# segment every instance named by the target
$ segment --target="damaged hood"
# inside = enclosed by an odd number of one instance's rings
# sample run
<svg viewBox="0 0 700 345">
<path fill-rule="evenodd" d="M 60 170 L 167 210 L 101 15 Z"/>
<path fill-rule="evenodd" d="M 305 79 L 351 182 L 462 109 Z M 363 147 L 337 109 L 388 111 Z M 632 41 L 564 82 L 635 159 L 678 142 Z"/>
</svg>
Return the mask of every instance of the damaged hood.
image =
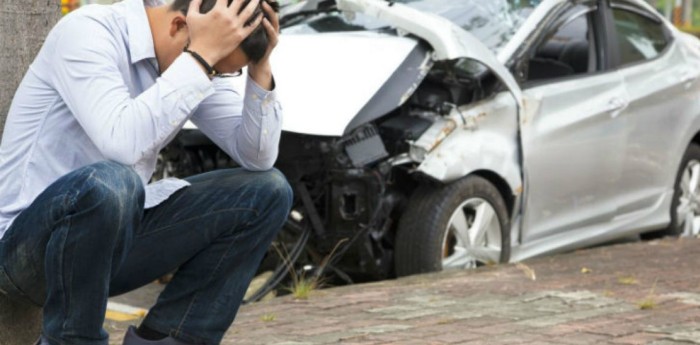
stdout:
<svg viewBox="0 0 700 345">
<path fill-rule="evenodd" d="M 518 104 L 522 104 L 522 93 L 515 79 L 507 69 L 479 39 L 443 17 L 418 10 L 402 4 L 376 0 L 337 0 L 338 8 L 350 16 L 357 13 L 377 18 L 398 30 L 400 36 L 364 31 L 311 34 L 286 34 L 282 36 L 273 58 L 279 98 L 284 109 L 285 117 L 283 127 L 285 131 L 315 135 L 332 136 L 341 136 L 362 124 L 382 116 L 405 102 L 425 76 L 433 61 L 465 59 L 475 60 L 487 67 L 507 86 Z M 414 37 L 419 37 L 430 45 L 430 52 Z"/>
<path fill-rule="evenodd" d="M 417 49 L 418 41 L 414 39 L 364 31 L 354 32 L 314 34 L 298 34 L 282 35 L 272 57 L 278 97 L 284 110 L 283 130 L 299 133 L 328 136 L 341 136 L 349 124 L 392 76 L 400 65 Z"/>
</svg>

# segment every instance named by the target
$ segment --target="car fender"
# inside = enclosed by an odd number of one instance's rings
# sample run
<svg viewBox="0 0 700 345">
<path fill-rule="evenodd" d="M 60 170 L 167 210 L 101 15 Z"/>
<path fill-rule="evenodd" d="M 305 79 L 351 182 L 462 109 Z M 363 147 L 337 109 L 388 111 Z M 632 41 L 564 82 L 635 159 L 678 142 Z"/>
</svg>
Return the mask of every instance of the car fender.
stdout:
<svg viewBox="0 0 700 345">
<path fill-rule="evenodd" d="M 518 123 L 514 115 L 517 111 L 517 106 L 513 98 L 507 93 L 503 92 L 490 100 L 454 109 L 449 119 L 455 123 L 454 129 L 445 137 L 441 139 L 436 136 L 433 150 L 427 150 L 417 171 L 434 179 L 445 183 L 449 183 L 475 172 L 485 170 L 495 173 L 505 180 L 513 194 L 517 195 L 522 189 L 522 177 L 519 159 L 519 147 L 517 131 Z"/>
<path fill-rule="evenodd" d="M 520 148 L 518 131 L 519 113 L 523 103 L 522 91 L 514 77 L 501 61 L 477 38 L 445 18 L 418 10 L 402 4 L 376 0 L 337 0 L 338 8 L 347 12 L 358 12 L 378 18 L 399 29 L 419 37 L 428 42 L 434 50 L 433 58 L 437 61 L 444 60 L 471 59 L 481 63 L 492 71 L 506 86 L 510 94 L 502 93 L 491 100 L 473 105 L 467 105 L 454 109 L 448 121 L 454 121 L 454 126 L 448 124 L 445 128 L 438 128 L 434 136 L 428 135 L 426 145 L 422 147 L 424 151 L 418 171 L 444 182 L 450 182 L 478 170 L 490 170 L 502 176 L 513 190 L 521 190 L 522 178 L 519 159 Z"/>
</svg>

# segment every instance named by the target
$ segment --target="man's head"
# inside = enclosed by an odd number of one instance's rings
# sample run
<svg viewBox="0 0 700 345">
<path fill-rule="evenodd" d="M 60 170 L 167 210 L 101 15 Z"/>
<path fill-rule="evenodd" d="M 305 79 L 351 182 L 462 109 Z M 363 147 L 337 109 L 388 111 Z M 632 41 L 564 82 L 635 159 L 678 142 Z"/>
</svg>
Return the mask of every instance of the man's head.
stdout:
<svg viewBox="0 0 700 345">
<path fill-rule="evenodd" d="M 264 55 L 267 49 L 268 43 L 267 33 L 261 24 L 257 29 L 252 32 L 241 44 L 240 48 L 249 60 L 254 63 L 259 61 Z M 261 15 L 266 15 L 262 8 L 262 1 L 267 2 L 274 11 L 278 13 L 279 5 L 275 0 L 262 0 L 256 9 L 254 13 L 246 23 L 246 25 L 250 25 Z M 186 16 L 191 0 L 174 0 L 170 6 L 170 10 L 179 12 Z M 203 0 L 199 11 L 202 13 L 207 13 L 213 8 L 218 0 Z M 241 10 L 251 1 L 249 0 L 244 0 Z M 227 0 L 229 6 L 233 0 Z"/>
</svg>

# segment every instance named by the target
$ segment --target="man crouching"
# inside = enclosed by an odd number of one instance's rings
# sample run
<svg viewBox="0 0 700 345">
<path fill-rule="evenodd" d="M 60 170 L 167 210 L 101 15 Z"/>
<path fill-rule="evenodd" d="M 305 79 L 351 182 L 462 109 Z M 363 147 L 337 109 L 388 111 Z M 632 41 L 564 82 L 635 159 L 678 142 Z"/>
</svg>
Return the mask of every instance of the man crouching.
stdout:
<svg viewBox="0 0 700 345">
<path fill-rule="evenodd" d="M 138 329 L 129 329 L 124 344 L 218 344 L 233 321 L 246 290 L 266 250 L 287 217 L 292 201 L 292 192 L 284 176 L 272 167 L 277 157 L 282 115 L 275 94 L 269 57 L 278 40 L 279 24 L 276 3 L 269 0 L 176 0 L 169 6 L 157 1 L 127 0 L 111 6 L 87 6 L 64 17 L 52 30 L 17 91 L 9 112 L 0 149 L 0 289 L 13 299 L 24 300 L 43 307 L 44 319 L 40 344 L 63 345 L 108 344 L 108 336 L 103 327 L 108 297 L 136 289 L 175 269 L 179 268 Z M 169 179 L 146 185 L 154 171 L 158 153 L 189 120 L 244 168 L 205 173 L 182 180 Z M 238 73 L 246 66 L 248 70 L 246 92 L 241 96 L 223 77 Z"/>
</svg>

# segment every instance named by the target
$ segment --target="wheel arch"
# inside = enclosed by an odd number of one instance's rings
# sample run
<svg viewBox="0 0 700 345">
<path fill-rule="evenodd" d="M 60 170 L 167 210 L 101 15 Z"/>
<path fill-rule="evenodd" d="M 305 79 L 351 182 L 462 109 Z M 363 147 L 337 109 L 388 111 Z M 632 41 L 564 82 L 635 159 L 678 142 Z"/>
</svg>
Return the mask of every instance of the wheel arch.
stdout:
<svg viewBox="0 0 700 345">
<path fill-rule="evenodd" d="M 700 145 L 700 131 L 698 131 L 691 140 L 689 144 L 695 144 Z"/>
<path fill-rule="evenodd" d="M 495 186 L 498 190 L 506 204 L 509 216 L 512 216 L 515 206 L 516 199 L 514 191 L 504 177 L 491 170 L 476 170 L 469 175 L 475 175 L 483 178 L 487 180 Z"/>
</svg>

